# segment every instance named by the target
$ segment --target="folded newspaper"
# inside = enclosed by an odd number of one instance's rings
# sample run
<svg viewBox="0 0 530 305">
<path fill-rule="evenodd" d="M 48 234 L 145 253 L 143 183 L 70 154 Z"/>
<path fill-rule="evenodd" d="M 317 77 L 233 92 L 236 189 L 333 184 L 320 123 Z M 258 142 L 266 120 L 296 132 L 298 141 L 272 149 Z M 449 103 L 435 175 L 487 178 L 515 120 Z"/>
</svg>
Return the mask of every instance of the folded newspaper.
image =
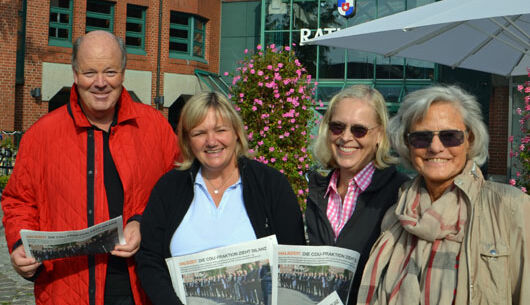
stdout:
<svg viewBox="0 0 530 305">
<path fill-rule="evenodd" d="M 279 272 L 278 295 L 278 300 L 277 304 L 317 304 L 329 295 L 336 291 L 338 295 L 344 304 L 348 304 L 348 297 L 360 254 L 352 250 L 330 246 L 298 246 L 278 245 L 278 266 Z"/>
<path fill-rule="evenodd" d="M 274 235 L 261 239 L 214 249 L 188 255 L 166 259 L 174 290 L 181 301 L 187 305 L 212 304 L 222 304 L 231 305 L 248 303 L 253 304 L 278 305 L 292 304 L 301 305 L 308 304 L 337 305 L 346 303 L 359 256 L 357 252 L 341 248 L 328 246 L 296 246 L 278 245 Z M 330 296 L 337 290 L 336 297 Z"/>
<path fill-rule="evenodd" d="M 270 301 L 275 300 L 277 276 L 277 265 L 275 261 L 275 247 L 277 241 L 275 236 L 270 236 L 261 239 L 213 249 L 193 254 L 170 258 L 166 259 L 173 286 L 178 297 L 185 305 L 193 305 L 204 304 L 208 300 L 207 304 L 239 304 L 243 303 L 262 304 L 277 304 Z"/>
<path fill-rule="evenodd" d="M 333 292 L 322 300 L 318 305 L 344 305 L 336 291 Z"/>
<path fill-rule="evenodd" d="M 122 215 L 110 220 L 90 227 L 82 230 L 70 231 L 50 232 L 46 231 L 20 230 L 20 234 L 25 251 L 27 257 L 34 257 L 36 260 L 41 261 L 65 257 L 85 255 L 101 253 L 107 253 L 113 250 L 116 244 L 125 244 L 125 240 L 123 236 L 123 228 Z"/>
</svg>

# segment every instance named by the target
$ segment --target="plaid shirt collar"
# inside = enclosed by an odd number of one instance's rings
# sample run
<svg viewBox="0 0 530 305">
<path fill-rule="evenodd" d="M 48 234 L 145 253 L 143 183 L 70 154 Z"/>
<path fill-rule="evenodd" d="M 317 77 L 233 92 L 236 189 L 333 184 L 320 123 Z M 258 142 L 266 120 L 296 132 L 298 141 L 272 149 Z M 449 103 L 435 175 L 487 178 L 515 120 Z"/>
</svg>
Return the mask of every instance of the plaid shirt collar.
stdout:
<svg viewBox="0 0 530 305">
<path fill-rule="evenodd" d="M 366 190 L 370 184 L 372 180 L 373 175 L 375 171 L 375 167 L 371 161 L 366 166 L 353 177 L 348 183 L 348 190 L 354 185 L 360 188 L 363 193 Z M 326 198 L 332 191 L 338 194 L 337 184 L 340 173 L 340 169 L 336 169 L 333 173 L 330 180 L 325 196 Z"/>
</svg>

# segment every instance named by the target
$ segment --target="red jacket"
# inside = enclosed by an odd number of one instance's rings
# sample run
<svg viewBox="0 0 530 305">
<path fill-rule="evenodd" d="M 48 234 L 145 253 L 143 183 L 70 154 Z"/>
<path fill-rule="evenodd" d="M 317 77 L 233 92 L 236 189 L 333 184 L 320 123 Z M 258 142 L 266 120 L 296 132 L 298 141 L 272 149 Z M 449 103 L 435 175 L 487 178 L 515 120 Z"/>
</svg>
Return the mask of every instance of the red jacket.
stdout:
<svg viewBox="0 0 530 305">
<path fill-rule="evenodd" d="M 20 229 L 47 231 L 75 230 L 87 228 L 91 223 L 96 224 L 109 219 L 106 193 L 103 178 L 103 132 L 92 127 L 79 105 L 75 84 L 71 91 L 70 103 L 42 117 L 23 136 L 12 176 L 2 195 L 3 220 L 9 251 L 18 243 Z M 109 147 L 123 186 L 124 194 L 123 215 L 124 223 L 133 216 L 142 214 L 153 186 L 162 175 L 172 168 L 175 160 L 179 154 L 176 136 L 165 118 L 153 108 L 133 101 L 124 88 L 118 105 L 117 124 L 110 129 Z M 107 255 L 95 255 L 95 265 L 90 265 L 88 257 L 84 256 L 45 261 L 35 281 L 35 292 L 36 304 L 62 305 L 103 305 L 107 259 Z M 136 276 L 133 259 L 129 259 L 128 263 L 132 290 L 137 304 L 149 304 Z"/>
</svg>

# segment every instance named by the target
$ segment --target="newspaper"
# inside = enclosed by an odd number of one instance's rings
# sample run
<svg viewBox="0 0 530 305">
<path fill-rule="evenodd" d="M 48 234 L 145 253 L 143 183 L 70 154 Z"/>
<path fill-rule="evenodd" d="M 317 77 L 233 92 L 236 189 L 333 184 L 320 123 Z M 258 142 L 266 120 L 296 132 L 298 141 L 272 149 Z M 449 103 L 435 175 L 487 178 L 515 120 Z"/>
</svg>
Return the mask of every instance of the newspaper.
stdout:
<svg viewBox="0 0 530 305">
<path fill-rule="evenodd" d="M 359 258 L 360 254 L 355 251 L 338 247 L 326 246 L 296 246 L 278 245 L 278 258 L 279 278 L 277 300 L 278 304 L 317 304 L 322 301 L 325 297 L 336 291 L 343 303 L 347 305 L 349 293 Z"/>
<path fill-rule="evenodd" d="M 337 293 L 338 292 L 334 291 L 320 302 L 319 301 L 318 305 L 344 305 Z"/>
<path fill-rule="evenodd" d="M 116 244 L 125 244 L 125 240 L 123 236 L 123 228 L 122 215 L 110 220 L 90 227 L 82 230 L 72 231 L 49 232 L 45 231 L 20 230 L 20 234 L 25 251 L 27 257 L 34 257 L 37 261 L 41 261 L 65 257 L 85 255 L 100 253 L 107 253 L 113 250 Z"/>
<path fill-rule="evenodd" d="M 255 304 L 276 305 L 276 298 L 277 268 L 275 247 L 278 243 L 274 235 L 260 239 L 205 251 L 193 254 L 170 258 L 166 259 L 173 286 L 178 297 L 185 305 L 212 304 L 223 304 L 230 305 L 250 303 Z"/>
</svg>

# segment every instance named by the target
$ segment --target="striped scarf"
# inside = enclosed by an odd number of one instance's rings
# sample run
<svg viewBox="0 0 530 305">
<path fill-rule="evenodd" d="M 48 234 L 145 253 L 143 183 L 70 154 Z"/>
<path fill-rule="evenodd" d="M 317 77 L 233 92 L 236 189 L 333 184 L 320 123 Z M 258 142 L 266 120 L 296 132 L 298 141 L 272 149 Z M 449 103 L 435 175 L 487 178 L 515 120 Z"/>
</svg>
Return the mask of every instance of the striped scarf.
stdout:
<svg viewBox="0 0 530 305">
<path fill-rule="evenodd" d="M 401 195 L 395 210 L 398 221 L 382 234 L 374 246 L 364 271 L 357 301 L 358 305 L 364 304 L 377 305 L 449 305 L 453 304 L 457 282 L 458 259 L 464 234 L 467 217 L 467 208 L 459 189 L 453 185 L 436 201 L 432 202 L 428 193 L 422 184 L 422 178 L 418 177 Z"/>
</svg>

